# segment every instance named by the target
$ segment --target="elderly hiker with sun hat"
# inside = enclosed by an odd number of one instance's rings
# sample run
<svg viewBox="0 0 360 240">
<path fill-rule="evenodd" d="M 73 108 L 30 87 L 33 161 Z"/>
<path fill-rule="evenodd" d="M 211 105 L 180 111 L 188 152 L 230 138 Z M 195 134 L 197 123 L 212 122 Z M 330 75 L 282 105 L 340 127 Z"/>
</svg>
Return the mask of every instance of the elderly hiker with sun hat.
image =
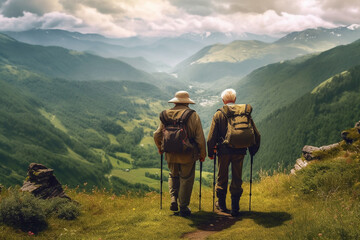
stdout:
<svg viewBox="0 0 360 240">
<path fill-rule="evenodd" d="M 188 206 L 190 201 L 195 175 L 195 164 L 196 160 L 204 161 L 206 154 L 206 143 L 199 115 L 187 105 L 196 103 L 190 99 L 188 91 L 178 91 L 172 99 L 167 102 L 174 103 L 175 107 L 163 111 L 160 115 L 160 125 L 154 133 L 154 140 L 160 154 L 165 153 L 165 160 L 167 161 L 170 172 L 168 182 L 171 201 L 170 210 L 174 211 L 178 211 L 178 204 L 180 208 L 180 216 L 188 216 L 192 213 Z M 180 142 L 176 142 L 176 139 L 181 136 Z"/>
</svg>

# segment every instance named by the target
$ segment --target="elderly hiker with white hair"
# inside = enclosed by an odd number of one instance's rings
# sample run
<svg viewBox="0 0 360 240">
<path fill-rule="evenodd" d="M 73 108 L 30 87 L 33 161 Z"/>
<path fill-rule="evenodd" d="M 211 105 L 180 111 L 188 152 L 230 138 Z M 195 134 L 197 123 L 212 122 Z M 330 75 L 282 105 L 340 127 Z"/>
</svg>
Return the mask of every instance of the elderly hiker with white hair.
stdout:
<svg viewBox="0 0 360 240">
<path fill-rule="evenodd" d="M 227 89 L 222 92 L 221 96 L 224 106 L 215 113 L 213 117 L 207 141 L 208 155 L 210 159 L 214 159 L 214 155 L 218 154 L 218 172 L 216 182 L 216 195 L 218 199 L 215 205 L 218 210 L 222 212 L 228 212 L 226 205 L 226 199 L 228 183 L 228 172 L 229 166 L 231 163 L 232 178 L 230 186 L 231 200 L 231 216 L 239 216 L 239 204 L 240 198 L 243 192 L 242 185 L 242 170 L 244 157 L 248 148 L 251 155 L 255 155 L 260 146 L 260 135 L 251 117 L 252 107 L 248 104 L 235 104 L 236 98 L 236 93 L 234 89 Z"/>
<path fill-rule="evenodd" d="M 170 210 L 174 211 L 178 211 L 178 204 L 180 207 L 179 215 L 185 217 L 191 215 L 191 211 L 189 206 L 195 175 L 195 162 L 199 159 L 202 163 L 206 156 L 206 143 L 199 115 L 187 105 L 196 103 L 190 99 L 188 92 L 184 91 L 180 91 L 176 93 L 174 98 L 167 102 L 176 104 L 173 108 L 163 111 L 160 115 L 160 125 L 154 133 L 154 140 L 160 154 L 165 153 L 165 160 L 167 161 L 170 172 L 168 182 L 171 201 Z"/>
</svg>

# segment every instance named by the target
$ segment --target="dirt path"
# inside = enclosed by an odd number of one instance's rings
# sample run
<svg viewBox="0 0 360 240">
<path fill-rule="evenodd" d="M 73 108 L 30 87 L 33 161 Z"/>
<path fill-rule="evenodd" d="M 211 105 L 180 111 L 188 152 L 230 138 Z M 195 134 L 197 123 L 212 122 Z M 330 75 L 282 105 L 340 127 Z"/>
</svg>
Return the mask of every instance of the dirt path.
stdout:
<svg viewBox="0 0 360 240">
<path fill-rule="evenodd" d="M 201 224 L 197 225 L 198 230 L 188 233 L 184 234 L 182 238 L 186 239 L 195 240 L 202 240 L 213 234 L 221 231 L 230 227 L 235 224 L 235 222 L 239 220 L 239 218 L 235 218 L 228 214 L 220 212 L 216 212 L 216 213 L 215 217 L 210 218 L 207 222 L 199 223 Z"/>
</svg>

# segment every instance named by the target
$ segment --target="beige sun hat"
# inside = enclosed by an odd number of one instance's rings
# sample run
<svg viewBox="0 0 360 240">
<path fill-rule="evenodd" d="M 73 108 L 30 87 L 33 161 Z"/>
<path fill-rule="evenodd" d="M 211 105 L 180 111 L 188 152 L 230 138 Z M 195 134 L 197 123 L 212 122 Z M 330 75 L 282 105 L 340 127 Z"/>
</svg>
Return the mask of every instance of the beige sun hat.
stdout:
<svg viewBox="0 0 360 240">
<path fill-rule="evenodd" d="M 168 101 L 170 103 L 180 103 L 195 104 L 195 102 L 194 101 L 190 99 L 189 94 L 187 91 L 178 91 L 177 93 L 176 91 L 175 97 Z"/>
</svg>

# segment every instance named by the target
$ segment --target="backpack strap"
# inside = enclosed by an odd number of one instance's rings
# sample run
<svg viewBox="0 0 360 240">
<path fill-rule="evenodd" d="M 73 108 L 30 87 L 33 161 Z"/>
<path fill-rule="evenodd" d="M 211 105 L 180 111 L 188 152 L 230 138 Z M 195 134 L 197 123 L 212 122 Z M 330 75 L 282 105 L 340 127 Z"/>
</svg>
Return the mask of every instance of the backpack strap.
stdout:
<svg viewBox="0 0 360 240">
<path fill-rule="evenodd" d="M 227 123 L 228 124 L 229 124 L 229 120 L 227 114 L 225 114 L 225 112 L 221 109 L 217 109 L 217 111 L 219 111 L 225 116 Z M 222 137 L 220 137 L 220 141 L 218 143 L 219 147 L 222 143 L 222 141 L 223 143 L 225 139 Z M 219 128 L 219 124 L 218 127 L 218 131 L 220 132 Z M 229 126 L 226 126 L 226 132 L 228 127 Z"/>
<path fill-rule="evenodd" d="M 221 109 L 217 109 L 217 111 L 219 111 L 224 115 L 227 120 L 228 120 L 228 117 L 226 113 Z"/>
<path fill-rule="evenodd" d="M 186 109 L 182 114 L 178 121 L 180 125 L 181 124 L 185 124 L 189 118 L 195 110 L 191 109 Z"/>
<path fill-rule="evenodd" d="M 251 117 L 251 114 L 253 109 L 250 107 L 250 110 L 247 109 L 249 104 L 245 104 L 245 114 Z"/>
<path fill-rule="evenodd" d="M 169 121 L 169 120 L 166 114 L 166 110 L 165 110 L 161 112 L 160 115 L 160 121 L 165 125 L 167 125 Z"/>
<path fill-rule="evenodd" d="M 179 119 L 175 120 L 173 120 L 169 119 L 166 113 L 166 110 L 162 111 L 160 114 L 160 119 L 162 123 L 166 126 L 167 125 L 171 122 L 173 123 L 171 124 L 177 124 L 175 123 L 181 124 L 185 124 L 193 112 L 195 112 L 195 110 L 191 109 L 186 109 L 182 114 Z"/>
</svg>

